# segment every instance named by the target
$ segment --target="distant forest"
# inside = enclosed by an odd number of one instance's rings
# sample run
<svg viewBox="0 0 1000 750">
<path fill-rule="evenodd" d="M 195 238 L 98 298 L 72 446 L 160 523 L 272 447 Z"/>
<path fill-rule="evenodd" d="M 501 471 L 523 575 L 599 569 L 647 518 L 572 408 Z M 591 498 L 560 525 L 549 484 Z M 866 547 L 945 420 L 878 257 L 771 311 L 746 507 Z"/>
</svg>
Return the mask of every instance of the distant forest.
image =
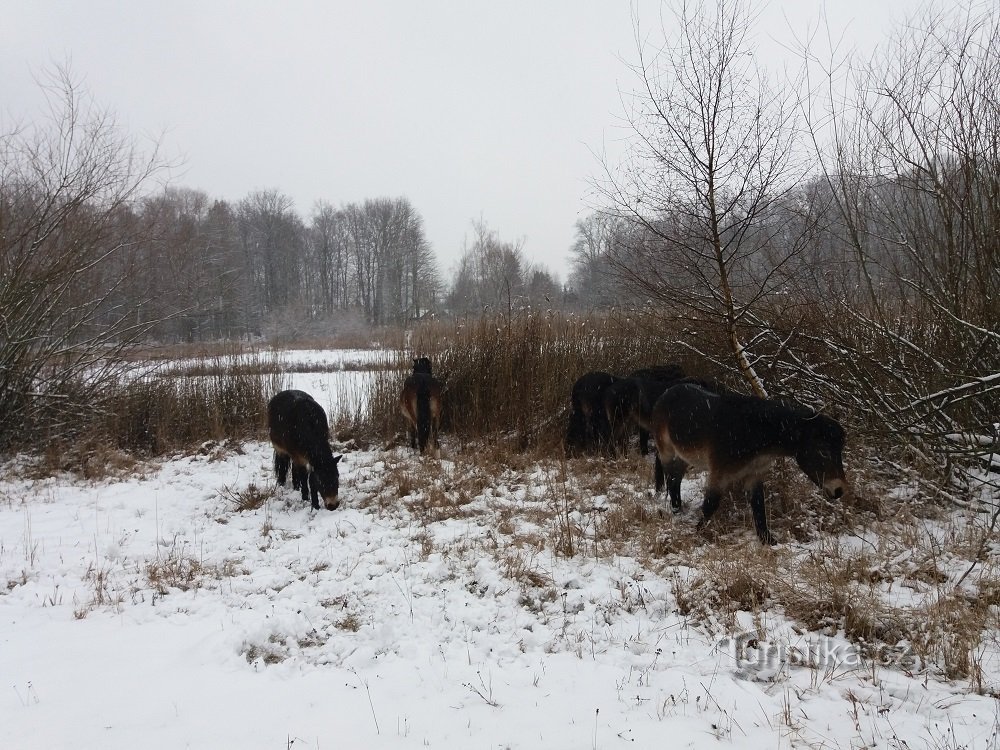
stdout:
<svg viewBox="0 0 1000 750">
<path fill-rule="evenodd" d="M 338 206 L 319 200 L 304 217 L 280 189 L 256 191 L 233 203 L 184 186 L 152 189 L 167 167 L 156 152 L 144 152 L 115 119 L 80 90 L 71 71 L 57 68 L 45 85 L 51 119 L 0 130 L 0 341 L 34 341 L 39 332 L 70 342 L 105 336 L 165 342 L 271 338 L 287 341 L 336 333 L 342 327 L 408 326 L 425 318 L 534 310 L 591 311 L 617 307 L 655 309 L 695 325 L 718 324 L 737 352 L 777 308 L 790 309 L 837 299 L 855 302 L 845 314 L 889 321 L 908 309 L 988 332 L 997 330 L 1000 217 L 1000 36 L 997 10 L 983 4 L 915 16 L 870 60 L 824 58 L 815 50 L 803 50 L 804 71 L 796 82 L 773 76 L 752 55 L 748 7 L 678 4 L 659 45 L 639 48 L 627 118 L 634 135 L 622 163 L 596 165 L 591 215 L 578 222 L 565 281 L 527 259 L 521 242 L 501 237 L 483 221 L 476 222 L 456 268 L 443 272 L 424 233 L 423 219 L 406 197 L 366 197 Z"/>
</svg>

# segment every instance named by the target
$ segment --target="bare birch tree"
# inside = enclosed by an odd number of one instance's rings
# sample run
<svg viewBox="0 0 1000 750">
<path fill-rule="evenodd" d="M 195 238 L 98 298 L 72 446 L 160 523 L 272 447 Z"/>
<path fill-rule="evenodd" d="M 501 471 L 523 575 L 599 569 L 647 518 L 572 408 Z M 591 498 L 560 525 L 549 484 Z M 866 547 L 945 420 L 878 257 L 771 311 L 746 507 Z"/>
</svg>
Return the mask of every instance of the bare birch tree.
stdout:
<svg viewBox="0 0 1000 750">
<path fill-rule="evenodd" d="M 778 250 L 771 240 L 785 228 L 775 225 L 770 209 L 795 185 L 802 172 L 796 156 L 797 120 L 795 89 L 775 84 L 754 55 L 753 18 L 749 3 L 739 0 L 680 0 L 668 4 L 660 42 L 653 44 L 637 32 L 638 62 L 634 67 L 639 87 L 629 101 L 628 123 L 633 135 L 631 152 L 620 167 L 607 165 L 605 181 L 598 186 L 616 214 L 633 223 L 632 240 L 621 244 L 610 260 L 634 290 L 682 319 L 697 323 L 690 329 L 721 334 L 727 343 L 728 361 L 756 394 L 766 395 L 766 386 L 756 368 L 746 339 L 755 306 L 781 288 L 780 272 L 786 260 L 801 249 L 795 242 Z M 772 262 L 760 263 L 764 250 Z"/>
</svg>

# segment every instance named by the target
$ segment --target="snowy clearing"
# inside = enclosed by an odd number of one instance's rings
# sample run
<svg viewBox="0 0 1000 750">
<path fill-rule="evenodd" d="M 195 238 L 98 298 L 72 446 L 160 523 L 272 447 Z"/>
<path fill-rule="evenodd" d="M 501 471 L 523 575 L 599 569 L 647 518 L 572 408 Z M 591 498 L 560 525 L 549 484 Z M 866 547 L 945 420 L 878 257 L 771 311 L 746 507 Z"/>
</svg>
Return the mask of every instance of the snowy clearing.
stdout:
<svg viewBox="0 0 1000 750">
<path fill-rule="evenodd" d="M 675 586 L 698 571 L 656 568 L 637 558 L 583 551 L 558 555 L 550 543 L 563 523 L 590 529 L 610 508 L 607 496 L 584 496 L 552 466 L 495 472 L 488 483 L 469 483 L 465 456 L 456 452 L 437 463 L 402 450 L 348 452 L 341 464 L 341 510 L 312 512 L 289 487 L 275 493 L 268 443 L 206 444 L 200 453 L 151 464 L 131 479 L 90 482 L 68 477 L 30 479 L 19 458 L 0 468 L 0 705 L 0 748 L 290 748 L 388 747 L 565 748 L 670 747 L 978 748 L 999 746 L 997 701 L 971 692 L 967 684 L 861 661 L 845 639 L 799 631 L 777 611 L 764 613 L 769 642 L 715 638 L 679 612 Z M 322 405 L 333 404 L 346 388 L 340 378 L 364 377 L 367 373 L 297 374 L 290 384 L 314 392 Z M 661 521 L 693 535 L 699 481 L 685 483 L 688 512 Z M 235 502 L 256 493 L 266 499 L 258 508 L 238 510 Z M 996 641 L 982 661 L 996 685 Z M 427 474 L 433 493 L 408 488 Z M 737 617 L 748 632 L 758 625 L 746 611 Z M 758 547 L 749 526 L 745 544 Z"/>
</svg>

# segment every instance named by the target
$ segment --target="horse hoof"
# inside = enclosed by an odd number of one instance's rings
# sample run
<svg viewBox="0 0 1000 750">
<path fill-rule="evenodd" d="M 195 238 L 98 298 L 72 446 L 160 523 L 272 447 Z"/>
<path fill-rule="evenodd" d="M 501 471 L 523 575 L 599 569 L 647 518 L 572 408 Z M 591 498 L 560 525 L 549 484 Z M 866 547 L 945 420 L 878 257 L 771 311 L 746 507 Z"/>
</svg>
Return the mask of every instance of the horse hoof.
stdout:
<svg viewBox="0 0 1000 750">
<path fill-rule="evenodd" d="M 760 537 L 762 544 L 766 546 L 773 546 L 777 545 L 777 540 L 769 532 L 765 535 Z"/>
</svg>

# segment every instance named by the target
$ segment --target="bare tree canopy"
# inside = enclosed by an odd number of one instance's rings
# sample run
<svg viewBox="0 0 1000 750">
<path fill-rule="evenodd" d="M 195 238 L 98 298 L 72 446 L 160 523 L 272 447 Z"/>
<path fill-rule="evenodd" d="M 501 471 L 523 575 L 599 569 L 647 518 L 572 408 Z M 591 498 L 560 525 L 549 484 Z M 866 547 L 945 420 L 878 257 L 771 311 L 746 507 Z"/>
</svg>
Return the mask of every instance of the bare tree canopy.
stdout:
<svg viewBox="0 0 1000 750">
<path fill-rule="evenodd" d="M 636 29 L 638 62 L 634 67 L 638 88 L 628 101 L 632 147 L 623 165 L 609 165 L 600 188 L 614 213 L 633 227 L 609 259 L 630 285 L 652 300 L 684 308 L 693 319 L 720 327 L 729 341 L 729 355 L 743 377 L 756 392 L 765 394 L 765 386 L 746 353 L 743 332 L 753 306 L 777 288 L 775 273 L 787 258 L 777 256 L 768 267 L 759 263 L 761 249 L 769 248 L 772 235 L 780 229 L 771 223 L 774 205 L 795 186 L 803 173 L 797 154 L 797 105 L 794 89 L 775 84 L 753 54 L 753 19 L 749 4 L 738 0 L 681 0 L 668 5 L 668 14 L 655 44 Z M 793 245 L 786 254 L 799 250 Z"/>
<path fill-rule="evenodd" d="M 146 228 L 134 209 L 137 200 L 163 166 L 154 143 L 147 154 L 121 130 L 114 116 L 91 101 L 64 67 L 49 74 L 45 87 L 49 108 L 47 119 L 33 125 L 0 133 L 0 411 L 4 416 L 0 430 L 0 448 L 18 431 L 32 429 L 42 408 L 58 399 L 62 420 L 72 421 L 93 404 L 92 394 L 121 364 L 114 354 L 147 332 L 150 322 L 138 314 L 144 300 L 125 293 L 128 279 L 141 272 L 135 250 Z"/>
</svg>

